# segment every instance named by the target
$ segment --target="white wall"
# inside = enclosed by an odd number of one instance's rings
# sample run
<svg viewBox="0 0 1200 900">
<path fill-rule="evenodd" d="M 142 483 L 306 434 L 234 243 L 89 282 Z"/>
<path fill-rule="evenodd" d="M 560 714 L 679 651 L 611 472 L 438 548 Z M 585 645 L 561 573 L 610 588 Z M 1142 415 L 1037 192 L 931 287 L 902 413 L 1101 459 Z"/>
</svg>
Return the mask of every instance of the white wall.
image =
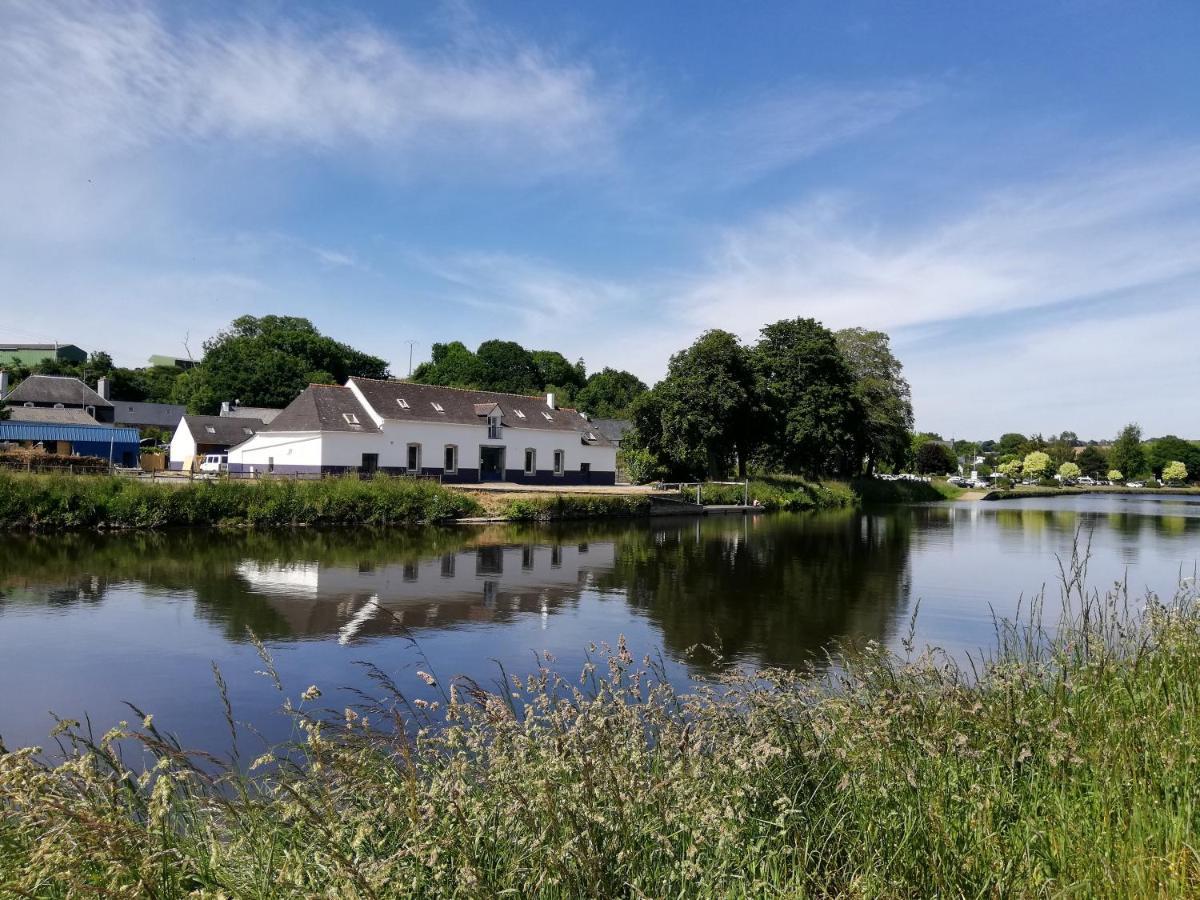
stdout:
<svg viewBox="0 0 1200 900">
<path fill-rule="evenodd" d="M 360 467 L 363 453 L 377 453 L 382 468 L 404 468 L 407 464 L 407 448 L 410 443 L 421 444 L 421 464 L 423 468 L 442 469 L 446 444 L 458 446 L 458 468 L 478 469 L 480 445 L 506 446 L 506 469 L 523 469 L 525 448 L 536 450 L 538 471 L 552 470 L 554 450 L 564 450 L 566 471 L 578 471 L 581 463 L 589 463 L 595 472 L 615 472 L 615 448 L 583 445 L 578 432 L 504 428 L 501 441 L 488 441 L 486 425 L 463 425 L 452 423 L 384 421 L 382 433 L 318 432 L 301 433 L 263 432 L 229 451 L 229 464 L 266 470 L 269 458 L 274 458 L 275 467 Z"/>
<path fill-rule="evenodd" d="M 327 463 L 323 463 L 323 442 L 333 435 L 323 436 L 317 432 L 302 433 L 298 432 L 261 432 L 229 451 L 229 462 L 231 466 L 238 464 L 244 467 L 254 466 L 257 471 L 267 472 L 272 457 L 276 467 L 303 467 L 307 470 L 317 468 Z"/>
<path fill-rule="evenodd" d="M 185 420 L 182 419 L 176 428 L 170 443 L 169 460 L 172 468 L 188 470 L 192 467 L 192 463 L 196 454 L 197 444 L 188 427 Z"/>
</svg>

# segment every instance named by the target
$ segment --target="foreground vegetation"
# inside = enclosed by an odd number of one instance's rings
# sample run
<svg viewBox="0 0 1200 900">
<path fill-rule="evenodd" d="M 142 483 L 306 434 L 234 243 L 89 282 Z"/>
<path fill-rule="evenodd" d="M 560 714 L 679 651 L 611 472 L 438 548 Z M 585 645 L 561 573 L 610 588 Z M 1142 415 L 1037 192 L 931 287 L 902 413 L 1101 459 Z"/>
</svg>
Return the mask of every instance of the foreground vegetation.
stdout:
<svg viewBox="0 0 1200 900">
<path fill-rule="evenodd" d="M 186 753 L 147 716 L 98 738 L 73 721 L 58 730 L 68 761 L 55 767 L 28 748 L 0 755 L 0 890 L 22 896 L 286 897 L 499 896 L 1194 896 L 1200 888 L 1197 830 L 1200 825 L 1200 615 L 1193 588 L 1133 613 L 1124 594 L 1084 595 L 1079 568 L 1067 577 L 1067 619 L 1054 637 L 1041 628 L 1038 611 L 1021 626 L 1002 625 L 990 658 L 963 667 L 933 651 L 898 659 L 869 644 L 823 676 L 770 671 L 699 680 L 685 693 L 666 687 L 651 660 L 636 662 L 622 644 L 601 649 L 576 680 L 553 675 L 551 660 L 501 694 L 423 672 L 411 691 L 377 675 L 391 702 L 343 711 L 322 711 L 316 686 L 284 704 L 298 727 L 296 743 L 265 753 L 247 767 L 246 733 L 241 767 Z M 140 746 L 154 764 L 141 775 L 121 755 Z"/>
<path fill-rule="evenodd" d="M 313 481 L 198 481 L 182 484 L 146 482 L 122 477 L 0 473 L 0 529 L 60 530 L 86 528 L 160 528 L 178 526 L 242 525 L 258 527 L 304 525 L 392 525 L 429 523 L 475 514 L 479 505 L 469 497 L 428 481 L 382 478 L 365 482 L 351 477 Z"/>
</svg>

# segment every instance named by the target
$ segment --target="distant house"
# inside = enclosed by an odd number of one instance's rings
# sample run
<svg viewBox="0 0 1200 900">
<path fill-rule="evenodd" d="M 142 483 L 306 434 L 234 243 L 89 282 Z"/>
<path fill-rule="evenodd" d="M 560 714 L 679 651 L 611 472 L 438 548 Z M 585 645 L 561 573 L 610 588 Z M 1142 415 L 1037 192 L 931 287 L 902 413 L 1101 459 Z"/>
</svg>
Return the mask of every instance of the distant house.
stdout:
<svg viewBox="0 0 1200 900">
<path fill-rule="evenodd" d="M 221 404 L 220 416 L 227 417 L 256 419 L 268 424 L 281 413 L 281 409 L 271 408 L 242 406 L 236 401 L 226 401 Z"/>
<path fill-rule="evenodd" d="M 34 409 L 74 409 L 83 410 L 96 422 L 103 424 L 114 423 L 114 412 L 112 404 L 103 394 L 107 394 L 107 380 L 102 378 L 98 384 L 99 392 L 91 388 L 78 378 L 66 376 L 30 375 L 10 391 L 5 392 L 7 388 L 7 373 L 3 371 L 0 375 L 0 394 L 11 410 L 15 411 L 19 408 Z"/>
<path fill-rule="evenodd" d="M 116 465 L 133 468 L 138 465 L 140 436 L 138 430 L 100 425 L 94 422 L 90 425 L 27 421 L 19 421 L 14 419 L 0 422 L 0 443 L 13 444 L 27 448 L 41 448 L 47 452 L 65 455 L 88 456 L 108 459 Z"/>
<path fill-rule="evenodd" d="M 597 431 L 605 436 L 610 442 L 619 448 L 627 433 L 633 428 L 633 424 L 630 420 L 622 419 L 611 419 L 591 418 L 590 423 Z"/>
<path fill-rule="evenodd" d="M 248 440 L 264 428 L 264 424 L 261 420 L 215 416 L 185 415 L 180 418 L 171 441 L 168 465 L 170 469 L 180 471 L 193 471 L 205 455 L 226 453 L 232 447 Z"/>
<path fill-rule="evenodd" d="M 184 359 L 163 355 L 151 355 L 148 360 L 149 365 L 155 367 L 174 367 L 183 370 L 187 370 L 193 368 L 198 364 L 194 361 L 189 359 Z"/>
<path fill-rule="evenodd" d="M 613 484 L 616 476 L 616 447 L 577 410 L 557 407 L 553 394 L 537 397 L 353 377 L 343 386 L 311 385 L 261 432 L 229 450 L 229 467 L 232 472 L 324 473 L 369 472 L 434 475 L 447 482 L 502 481 L 531 484 Z"/>
<path fill-rule="evenodd" d="M 169 431 L 175 428 L 179 421 L 186 413 L 186 409 L 183 405 L 124 401 L 112 401 L 116 424 L 145 429 L 152 428 Z"/>
<path fill-rule="evenodd" d="M 87 361 L 87 352 L 72 344 L 32 344 L 0 343 L 0 365 L 11 364 L 19 364 L 25 366 L 34 366 L 46 359 L 67 363 L 82 363 Z"/>
</svg>

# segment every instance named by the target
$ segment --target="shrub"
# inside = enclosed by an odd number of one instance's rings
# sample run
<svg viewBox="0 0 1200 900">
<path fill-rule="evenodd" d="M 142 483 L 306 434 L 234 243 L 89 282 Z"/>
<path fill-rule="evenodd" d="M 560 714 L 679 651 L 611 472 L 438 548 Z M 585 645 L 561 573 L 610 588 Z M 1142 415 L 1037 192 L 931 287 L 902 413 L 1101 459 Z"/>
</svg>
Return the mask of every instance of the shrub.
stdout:
<svg viewBox="0 0 1200 900">
<path fill-rule="evenodd" d="M 230 524 L 265 526 L 368 524 L 377 525 L 422 524 L 474 514 L 480 508 L 472 498 L 428 481 L 380 478 L 364 481 L 351 477 L 309 481 L 268 480 L 251 482 L 227 480 L 186 482 L 147 482 L 129 478 L 102 476 L 33 475 L 0 473 L 0 528 L 43 530 L 83 528 L 152 528 Z"/>
</svg>

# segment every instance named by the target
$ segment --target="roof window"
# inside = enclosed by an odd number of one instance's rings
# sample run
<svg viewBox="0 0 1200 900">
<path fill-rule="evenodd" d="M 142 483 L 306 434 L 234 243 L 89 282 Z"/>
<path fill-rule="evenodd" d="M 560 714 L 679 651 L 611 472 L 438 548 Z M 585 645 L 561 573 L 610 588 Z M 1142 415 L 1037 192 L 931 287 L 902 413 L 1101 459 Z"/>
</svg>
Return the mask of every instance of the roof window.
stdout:
<svg viewBox="0 0 1200 900">
<path fill-rule="evenodd" d="M 543 411 L 542 414 L 547 421 L 553 421 L 553 417 L 547 412 Z"/>
<path fill-rule="evenodd" d="M 254 433 L 253 429 L 248 427 L 243 427 L 243 433 L 251 437 Z"/>
<path fill-rule="evenodd" d="M 215 427 L 211 425 L 206 425 L 205 428 L 206 432 L 210 434 L 215 434 L 216 432 Z"/>
<path fill-rule="evenodd" d="M 410 407 L 409 403 L 404 398 L 398 398 L 397 403 L 401 408 L 405 409 L 409 409 Z"/>
<path fill-rule="evenodd" d="M 518 409 L 513 409 L 517 417 L 522 419 L 527 418 L 525 414 L 522 410 Z"/>
<path fill-rule="evenodd" d="M 350 413 L 343 413 L 343 417 L 345 421 L 349 424 L 354 425 L 358 425 L 359 421 L 356 414 Z"/>
<path fill-rule="evenodd" d="M 440 413 L 444 413 L 445 411 L 442 405 L 436 402 L 431 401 L 431 405 L 436 411 Z"/>
</svg>

